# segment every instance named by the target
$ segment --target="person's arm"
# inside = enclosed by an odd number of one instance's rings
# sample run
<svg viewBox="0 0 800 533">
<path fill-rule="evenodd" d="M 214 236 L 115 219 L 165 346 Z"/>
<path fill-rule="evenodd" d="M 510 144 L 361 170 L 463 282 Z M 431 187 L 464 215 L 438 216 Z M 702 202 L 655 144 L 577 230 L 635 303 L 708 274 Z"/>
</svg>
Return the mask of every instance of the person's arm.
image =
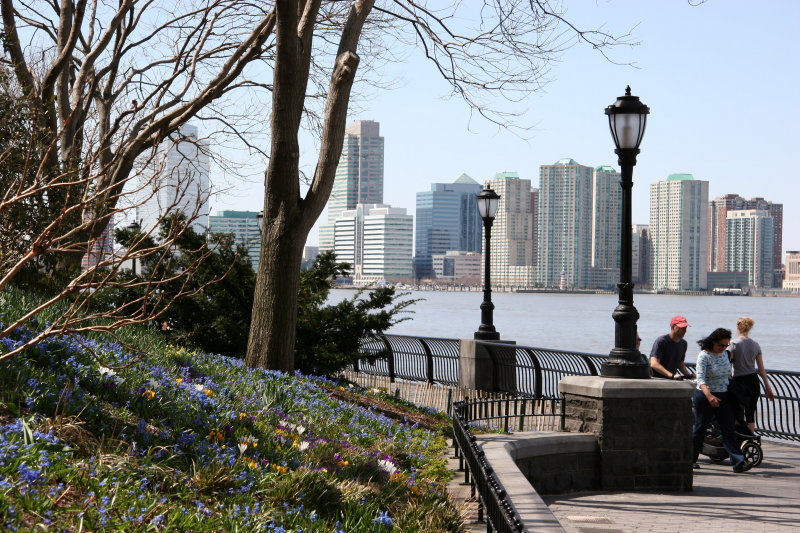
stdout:
<svg viewBox="0 0 800 533">
<path fill-rule="evenodd" d="M 764 384 L 765 390 L 765 395 L 768 400 L 774 401 L 774 395 L 769 383 L 766 372 L 763 362 L 763 358 L 760 352 L 757 355 L 757 361 L 758 371 Z"/>
<path fill-rule="evenodd" d="M 699 387 L 712 407 L 718 407 L 720 404 L 719 400 L 710 390 L 707 385 L 706 380 L 707 367 L 708 363 L 708 358 L 705 352 L 702 350 L 698 356 L 696 365 L 697 373 L 696 379 Z"/>
<path fill-rule="evenodd" d="M 718 398 L 710 391 L 706 384 L 703 384 L 699 387 L 712 407 L 719 407 L 720 403 Z"/>
<path fill-rule="evenodd" d="M 683 375 L 692 379 L 696 378 L 696 374 L 693 372 L 686 366 L 684 361 L 681 361 L 678 363 L 678 367 L 681 371 Z"/>
<path fill-rule="evenodd" d="M 651 355 L 650 360 L 650 365 L 653 370 L 664 377 L 674 379 L 676 375 L 668 371 L 660 362 L 656 356 Z"/>
</svg>

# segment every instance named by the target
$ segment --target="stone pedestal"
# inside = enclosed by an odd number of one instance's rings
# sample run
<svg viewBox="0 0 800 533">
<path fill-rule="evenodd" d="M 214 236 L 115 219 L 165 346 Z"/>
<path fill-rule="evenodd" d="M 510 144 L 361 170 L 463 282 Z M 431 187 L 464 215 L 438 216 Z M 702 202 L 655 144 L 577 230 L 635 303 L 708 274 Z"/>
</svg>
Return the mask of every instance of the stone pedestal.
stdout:
<svg viewBox="0 0 800 533">
<path fill-rule="evenodd" d="M 509 349 L 495 349 L 495 357 L 509 363 L 501 368 L 495 365 L 493 360 L 486 347 L 471 339 L 461 339 L 459 353 L 459 387 L 490 392 L 516 392 L 515 341 L 497 340 L 492 343 L 509 344 Z"/>
<path fill-rule="evenodd" d="M 595 434 L 600 454 L 600 482 L 602 490 L 659 490 L 688 491 L 692 489 L 692 455 L 691 432 L 694 420 L 691 401 L 694 384 L 654 379 L 625 379 L 590 376 L 571 376 L 559 381 L 559 392 L 565 395 L 565 431 Z"/>
</svg>

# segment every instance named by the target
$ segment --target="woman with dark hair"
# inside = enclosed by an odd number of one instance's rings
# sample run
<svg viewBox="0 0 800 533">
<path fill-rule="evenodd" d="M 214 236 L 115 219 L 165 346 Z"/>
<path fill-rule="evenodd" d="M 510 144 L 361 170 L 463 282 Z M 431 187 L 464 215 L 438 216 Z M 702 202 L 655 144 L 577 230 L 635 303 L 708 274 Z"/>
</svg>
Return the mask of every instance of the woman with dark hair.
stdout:
<svg viewBox="0 0 800 533">
<path fill-rule="evenodd" d="M 749 470 L 753 465 L 745 461 L 735 439 L 734 430 L 734 414 L 732 402 L 728 398 L 727 390 L 731 372 L 731 365 L 727 350 L 732 336 L 730 329 L 718 328 L 707 337 L 698 341 L 701 349 L 696 365 L 697 387 L 693 399 L 695 422 L 693 430 L 693 459 L 695 468 L 699 468 L 697 461 L 702 448 L 707 429 L 715 416 L 723 438 L 723 444 L 729 455 L 733 471 L 737 473 Z"/>
</svg>

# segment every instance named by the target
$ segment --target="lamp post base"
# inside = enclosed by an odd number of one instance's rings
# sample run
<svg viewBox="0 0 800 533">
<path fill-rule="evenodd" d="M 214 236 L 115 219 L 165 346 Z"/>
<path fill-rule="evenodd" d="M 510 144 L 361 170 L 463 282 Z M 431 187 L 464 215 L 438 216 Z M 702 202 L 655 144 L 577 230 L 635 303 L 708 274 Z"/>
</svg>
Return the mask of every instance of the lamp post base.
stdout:
<svg viewBox="0 0 800 533">
<path fill-rule="evenodd" d="M 477 340 L 491 341 L 500 339 L 500 335 L 499 332 L 492 330 L 483 330 L 485 331 L 479 330 L 474 333 L 474 339 Z"/>
<path fill-rule="evenodd" d="M 604 377 L 611 377 L 633 379 L 651 379 L 651 369 L 648 363 L 640 362 L 636 362 L 614 356 L 613 351 L 608 360 L 601 365 L 600 375 Z"/>
</svg>

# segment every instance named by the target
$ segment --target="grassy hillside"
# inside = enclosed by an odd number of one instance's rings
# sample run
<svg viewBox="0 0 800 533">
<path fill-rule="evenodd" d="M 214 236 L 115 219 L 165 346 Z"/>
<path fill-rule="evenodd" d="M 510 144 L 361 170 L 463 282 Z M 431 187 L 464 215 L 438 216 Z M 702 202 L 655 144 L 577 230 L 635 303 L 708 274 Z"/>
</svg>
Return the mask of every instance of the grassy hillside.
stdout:
<svg viewBox="0 0 800 533">
<path fill-rule="evenodd" d="M 384 409 L 364 408 L 344 399 L 355 395 L 378 406 L 388 398 L 324 379 L 246 368 L 242 361 L 217 355 L 190 353 L 181 348 L 161 344 L 156 334 L 140 330 L 127 333 L 126 340 L 150 348 L 146 354 L 101 337 L 72 336 L 52 339 L 0 363 L 0 529 L 15 531 L 274 531 L 315 532 L 460 531 L 460 515 L 446 496 L 446 446 L 442 431 L 398 420 L 400 408 Z M 0 341 L 0 354 L 46 325 L 34 322 Z M 422 419 L 408 411 L 408 419 Z"/>
</svg>

